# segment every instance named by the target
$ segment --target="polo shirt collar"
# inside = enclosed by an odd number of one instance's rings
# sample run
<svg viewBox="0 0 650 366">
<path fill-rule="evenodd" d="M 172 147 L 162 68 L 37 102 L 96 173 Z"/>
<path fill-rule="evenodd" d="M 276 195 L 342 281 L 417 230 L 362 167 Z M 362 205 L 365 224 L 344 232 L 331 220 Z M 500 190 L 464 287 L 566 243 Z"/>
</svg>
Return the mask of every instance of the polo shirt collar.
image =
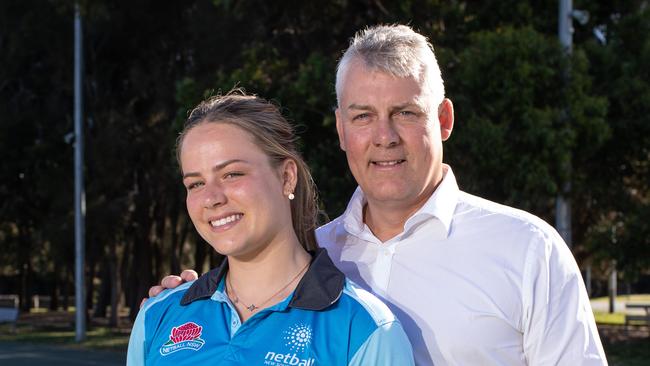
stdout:
<svg viewBox="0 0 650 366">
<path fill-rule="evenodd" d="M 431 219 L 436 219 L 440 222 L 441 228 L 441 234 L 446 238 L 450 233 L 453 216 L 458 201 L 459 193 L 458 185 L 450 165 L 443 164 L 443 179 L 432 195 L 418 211 L 408 218 L 404 226 L 404 232 L 399 236 L 408 235 L 422 223 Z M 343 223 L 347 232 L 353 235 L 363 238 L 369 231 L 363 221 L 363 208 L 367 202 L 361 187 L 357 187 L 343 215 Z"/>
<path fill-rule="evenodd" d="M 336 302 L 341 295 L 345 284 L 345 277 L 341 271 L 337 269 L 324 248 L 319 248 L 315 251 L 310 253 L 313 259 L 307 271 L 298 284 L 288 306 L 299 309 L 319 311 L 324 309 Z M 220 266 L 203 275 L 192 284 L 181 299 L 181 305 L 188 305 L 194 301 L 211 297 L 218 289 L 220 283 L 228 270 L 228 262 L 226 257 Z"/>
</svg>

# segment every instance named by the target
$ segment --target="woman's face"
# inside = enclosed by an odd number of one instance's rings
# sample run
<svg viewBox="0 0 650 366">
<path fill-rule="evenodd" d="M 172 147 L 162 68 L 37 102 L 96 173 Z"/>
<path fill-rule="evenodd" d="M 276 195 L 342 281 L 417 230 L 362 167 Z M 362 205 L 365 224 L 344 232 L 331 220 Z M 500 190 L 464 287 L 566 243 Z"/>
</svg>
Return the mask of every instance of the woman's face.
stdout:
<svg viewBox="0 0 650 366">
<path fill-rule="evenodd" d="M 296 166 L 292 160 L 287 160 L 279 167 L 272 167 L 268 158 L 253 141 L 253 136 L 234 125 L 223 123 L 203 123 L 189 130 L 182 143 L 180 156 L 183 173 L 183 183 L 187 190 L 186 205 L 192 221 L 198 232 L 215 250 L 224 255 L 244 258 L 250 258 L 274 244 L 284 242 L 293 232 L 291 218 L 290 203 L 286 195 L 295 188 Z"/>
</svg>

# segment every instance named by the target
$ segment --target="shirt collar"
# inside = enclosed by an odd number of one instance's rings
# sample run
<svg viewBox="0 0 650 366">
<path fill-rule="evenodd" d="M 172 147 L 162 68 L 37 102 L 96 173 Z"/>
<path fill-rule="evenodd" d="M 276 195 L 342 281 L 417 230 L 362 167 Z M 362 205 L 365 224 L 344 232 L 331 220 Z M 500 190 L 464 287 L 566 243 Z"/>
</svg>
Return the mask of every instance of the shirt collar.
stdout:
<svg viewBox="0 0 650 366">
<path fill-rule="evenodd" d="M 432 218 L 438 219 L 444 231 L 444 236 L 447 237 L 450 233 L 452 221 L 459 195 L 459 189 L 453 171 L 449 165 L 443 164 L 443 179 L 432 195 L 418 211 L 408 218 L 404 226 L 404 231 L 402 235 L 407 235 L 420 224 Z M 367 202 L 364 194 L 361 188 L 357 187 L 343 215 L 343 224 L 348 233 L 358 236 L 363 236 L 365 232 L 365 224 L 363 221 L 363 208 Z"/>
<path fill-rule="evenodd" d="M 315 252 L 310 252 L 312 260 L 309 268 L 298 284 L 288 306 L 300 309 L 317 311 L 325 309 L 338 300 L 342 293 L 345 281 L 345 277 L 341 271 L 336 268 L 324 248 L 318 248 Z M 217 290 L 222 279 L 228 271 L 228 262 L 226 257 L 219 267 L 213 269 L 196 280 L 189 288 L 181 300 L 181 305 L 187 305 L 197 300 L 211 297 Z"/>
<path fill-rule="evenodd" d="M 364 194 L 360 186 L 358 186 L 352 196 L 343 215 L 343 223 L 347 232 L 359 236 L 364 232 L 365 224 L 363 221 L 363 208 L 367 202 Z"/>
</svg>

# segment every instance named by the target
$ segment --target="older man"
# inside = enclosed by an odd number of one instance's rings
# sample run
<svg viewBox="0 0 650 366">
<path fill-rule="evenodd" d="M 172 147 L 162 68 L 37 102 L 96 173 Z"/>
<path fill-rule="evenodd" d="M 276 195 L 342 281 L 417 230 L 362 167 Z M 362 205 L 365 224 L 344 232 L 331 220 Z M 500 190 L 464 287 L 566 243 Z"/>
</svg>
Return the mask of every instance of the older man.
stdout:
<svg viewBox="0 0 650 366">
<path fill-rule="evenodd" d="M 354 281 L 382 298 L 400 319 L 412 343 L 417 365 L 604 365 L 606 361 L 581 275 L 569 249 L 554 229 L 541 220 L 525 212 L 497 204 L 460 191 L 451 168 L 443 163 L 442 142 L 451 137 L 454 121 L 453 103 L 444 97 L 444 86 L 433 50 L 425 37 L 402 25 L 372 27 L 357 34 L 339 63 L 336 81 L 337 98 L 336 123 L 341 148 L 345 151 L 351 171 L 359 185 L 343 215 L 317 230 L 318 243 L 327 249 L 338 267 Z M 180 279 L 173 277 L 164 280 L 165 287 L 175 287 Z M 160 291 L 152 287 L 152 295 Z"/>
</svg>

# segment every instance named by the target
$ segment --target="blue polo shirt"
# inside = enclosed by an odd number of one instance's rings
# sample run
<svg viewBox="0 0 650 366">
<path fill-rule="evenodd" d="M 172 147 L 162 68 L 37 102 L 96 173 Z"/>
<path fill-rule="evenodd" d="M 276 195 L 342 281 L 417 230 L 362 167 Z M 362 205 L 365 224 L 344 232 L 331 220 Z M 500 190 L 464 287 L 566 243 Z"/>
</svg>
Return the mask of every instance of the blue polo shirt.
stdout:
<svg viewBox="0 0 650 366">
<path fill-rule="evenodd" d="M 351 282 L 335 267 L 324 249 L 318 249 L 312 256 L 311 265 L 292 294 L 276 305 L 259 311 L 243 323 L 225 292 L 224 278 L 228 268 L 227 259 L 218 267 L 203 275 L 197 280 L 166 291 L 148 300 L 140 311 L 134 324 L 128 348 L 127 365 L 208 365 L 331 366 L 348 365 L 414 365 L 411 346 L 399 322 L 385 305 L 373 295 Z"/>
</svg>

